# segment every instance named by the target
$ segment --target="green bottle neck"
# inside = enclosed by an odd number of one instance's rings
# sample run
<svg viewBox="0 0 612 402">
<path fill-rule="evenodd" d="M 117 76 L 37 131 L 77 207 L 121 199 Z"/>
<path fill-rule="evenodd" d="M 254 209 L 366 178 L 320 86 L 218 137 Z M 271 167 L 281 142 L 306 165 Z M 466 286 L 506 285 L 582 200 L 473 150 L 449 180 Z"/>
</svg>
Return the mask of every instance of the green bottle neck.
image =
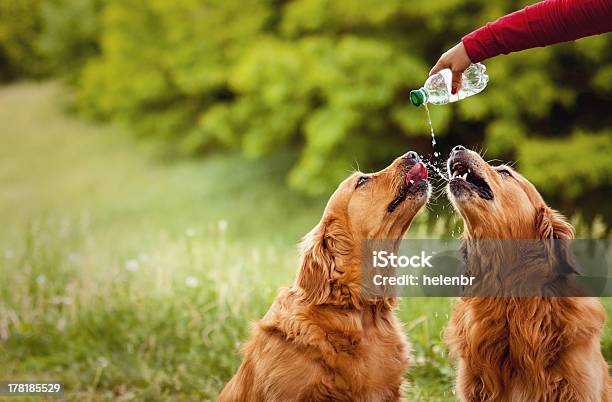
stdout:
<svg viewBox="0 0 612 402">
<path fill-rule="evenodd" d="M 428 94 L 425 88 L 419 88 L 421 89 L 411 91 L 410 94 L 410 100 L 413 105 L 417 107 L 418 107 L 428 102 Z"/>
</svg>

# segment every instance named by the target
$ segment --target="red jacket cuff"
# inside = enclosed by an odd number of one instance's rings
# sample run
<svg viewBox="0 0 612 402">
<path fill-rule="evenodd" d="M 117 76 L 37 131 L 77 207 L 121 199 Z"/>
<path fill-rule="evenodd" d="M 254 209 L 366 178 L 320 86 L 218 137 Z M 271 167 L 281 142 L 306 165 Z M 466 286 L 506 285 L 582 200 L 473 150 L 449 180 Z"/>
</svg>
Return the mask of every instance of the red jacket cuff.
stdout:
<svg viewBox="0 0 612 402">
<path fill-rule="evenodd" d="M 488 24 L 480 28 L 463 37 L 462 42 L 469 58 L 472 63 L 477 63 L 499 54 L 498 46 Z"/>
</svg>

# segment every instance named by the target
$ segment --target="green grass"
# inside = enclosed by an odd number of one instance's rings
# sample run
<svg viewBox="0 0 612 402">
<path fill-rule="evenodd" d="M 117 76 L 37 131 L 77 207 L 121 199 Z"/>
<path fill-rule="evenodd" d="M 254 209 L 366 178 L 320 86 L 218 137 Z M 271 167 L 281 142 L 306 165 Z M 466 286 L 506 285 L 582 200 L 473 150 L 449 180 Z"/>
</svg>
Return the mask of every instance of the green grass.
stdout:
<svg viewBox="0 0 612 402">
<path fill-rule="evenodd" d="M 58 379 L 65 382 L 70 400 L 211 400 L 240 364 L 239 345 L 248 337 L 248 322 L 263 315 L 280 286 L 286 286 L 294 279 L 297 257 L 295 244 L 318 220 L 326 199 L 307 199 L 286 189 L 283 178 L 292 156 L 289 152 L 258 162 L 235 155 L 211 156 L 202 160 L 170 161 L 160 159 L 154 148 L 134 141 L 120 128 L 82 122 L 62 112 L 66 94 L 56 84 L 22 84 L 0 88 L 0 142 L 0 221 L 3 227 L 0 238 L 0 379 Z M 452 373 L 440 335 L 449 313 L 449 299 L 402 299 L 398 312 L 414 349 L 415 360 L 407 377 L 412 384 L 407 393 L 410 400 L 435 401 L 452 400 Z M 602 344 L 607 357 L 612 359 L 612 336 L 608 328 Z M 416 236 L 424 235 L 424 218 L 411 231 Z"/>
</svg>

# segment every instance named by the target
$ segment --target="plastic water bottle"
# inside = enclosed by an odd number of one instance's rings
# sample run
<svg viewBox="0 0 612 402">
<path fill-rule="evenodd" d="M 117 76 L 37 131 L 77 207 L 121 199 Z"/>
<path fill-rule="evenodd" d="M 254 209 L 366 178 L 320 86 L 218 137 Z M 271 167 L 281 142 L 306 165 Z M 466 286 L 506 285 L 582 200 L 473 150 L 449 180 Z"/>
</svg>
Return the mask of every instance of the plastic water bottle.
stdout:
<svg viewBox="0 0 612 402">
<path fill-rule="evenodd" d="M 439 105 L 455 102 L 480 92 L 485 88 L 488 82 L 489 78 L 486 73 L 486 68 L 483 64 L 477 63 L 469 66 L 463 73 L 461 79 L 461 87 L 455 95 L 451 95 L 452 73 L 450 69 L 445 69 L 429 77 L 422 88 L 410 92 L 410 99 L 413 105 L 418 107 L 423 104 L 429 103 Z"/>
</svg>

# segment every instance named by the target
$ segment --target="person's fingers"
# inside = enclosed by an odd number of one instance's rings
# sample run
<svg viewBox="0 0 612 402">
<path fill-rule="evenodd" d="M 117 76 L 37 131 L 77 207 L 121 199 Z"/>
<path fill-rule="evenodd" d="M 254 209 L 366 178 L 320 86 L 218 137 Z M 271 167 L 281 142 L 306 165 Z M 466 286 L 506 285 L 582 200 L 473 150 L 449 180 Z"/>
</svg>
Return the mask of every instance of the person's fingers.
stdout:
<svg viewBox="0 0 612 402">
<path fill-rule="evenodd" d="M 452 85 L 451 94 L 456 94 L 461 87 L 461 80 L 463 71 L 461 71 L 457 70 L 457 71 L 453 70 L 452 73 Z"/>
<path fill-rule="evenodd" d="M 444 61 L 442 56 L 432 68 L 429 73 L 429 77 L 430 76 L 434 74 L 447 67 L 448 67 L 446 63 Z"/>
</svg>

